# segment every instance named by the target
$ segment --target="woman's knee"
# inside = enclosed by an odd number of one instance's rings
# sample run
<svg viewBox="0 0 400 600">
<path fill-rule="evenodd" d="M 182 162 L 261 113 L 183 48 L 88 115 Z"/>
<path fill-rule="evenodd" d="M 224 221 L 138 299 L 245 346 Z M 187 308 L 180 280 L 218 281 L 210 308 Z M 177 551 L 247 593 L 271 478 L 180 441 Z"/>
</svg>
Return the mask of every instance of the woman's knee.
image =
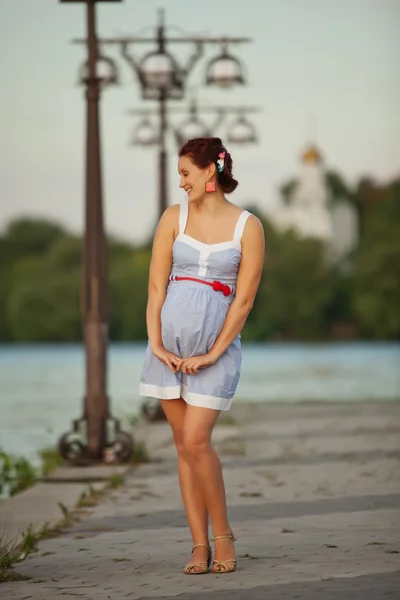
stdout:
<svg viewBox="0 0 400 600">
<path fill-rule="evenodd" d="M 208 436 L 204 436 L 194 431 L 193 431 L 183 433 L 182 446 L 184 454 L 190 459 L 195 457 L 209 450 L 210 446 L 210 441 Z"/>
<path fill-rule="evenodd" d="M 178 455 L 185 458 L 185 452 L 183 440 L 183 434 L 180 430 L 179 432 L 175 431 L 173 432 L 174 442 Z"/>
<path fill-rule="evenodd" d="M 186 459 L 187 458 L 186 453 L 182 439 L 178 440 L 180 441 L 175 440 L 175 445 L 179 456 Z"/>
</svg>

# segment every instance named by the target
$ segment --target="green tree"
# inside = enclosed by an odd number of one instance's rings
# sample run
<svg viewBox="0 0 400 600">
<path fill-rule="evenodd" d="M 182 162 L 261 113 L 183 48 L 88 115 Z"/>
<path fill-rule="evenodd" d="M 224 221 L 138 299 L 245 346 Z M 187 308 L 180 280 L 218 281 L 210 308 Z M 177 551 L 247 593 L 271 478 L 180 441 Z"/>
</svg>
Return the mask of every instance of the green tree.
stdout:
<svg viewBox="0 0 400 600">
<path fill-rule="evenodd" d="M 400 335 L 400 279 L 399 275 L 400 255 L 400 180 L 396 180 L 385 189 L 381 187 L 373 189 L 371 185 L 364 184 L 364 198 L 362 238 L 356 256 L 354 276 L 354 308 L 358 321 L 361 334 L 367 337 L 382 339 L 398 339 Z"/>
<path fill-rule="evenodd" d="M 284 183 L 280 186 L 280 192 L 282 196 L 283 201 L 287 204 L 289 204 L 291 199 L 291 197 L 295 190 L 298 184 L 298 180 L 294 178 L 293 178 L 288 181 Z"/>
<path fill-rule="evenodd" d="M 6 251 L 9 261 L 23 256 L 36 254 L 43 255 L 48 251 L 55 241 L 65 235 L 65 231 L 63 227 L 48 220 L 31 218 L 21 218 L 10 222 L 3 236 L 3 244 L 6 248 Z"/>
<path fill-rule="evenodd" d="M 313 339 L 323 337 L 327 332 L 327 325 L 325 321 L 325 313 L 331 299 L 332 289 L 332 272 L 325 259 L 323 245 L 316 240 L 299 238 L 292 230 L 283 234 L 275 231 L 270 223 L 264 221 L 264 227 L 266 238 L 266 253 L 263 273 L 257 298 L 244 332 L 244 338 L 263 340 L 273 337 L 287 339 Z"/>
<path fill-rule="evenodd" d="M 111 309 L 110 330 L 110 338 L 116 340 L 147 340 L 146 313 L 148 290 L 148 276 L 151 254 L 151 250 L 131 250 L 130 256 L 122 260 L 114 261 L 110 266 Z"/>
<path fill-rule="evenodd" d="M 81 321 L 79 305 L 80 279 L 80 270 L 59 270 L 38 256 L 22 259 L 15 264 L 13 270 L 13 285 L 8 297 L 6 305 L 6 315 L 12 334 L 13 340 L 33 342 L 40 341 L 78 341 L 81 337 Z"/>
<path fill-rule="evenodd" d="M 52 269 L 56 272 L 63 272 L 73 270 L 82 270 L 82 249 L 83 245 L 80 237 L 67 234 L 55 240 L 46 253 L 45 262 L 49 269 Z"/>
<path fill-rule="evenodd" d="M 336 201 L 340 201 L 347 200 L 353 203 L 352 192 L 343 178 L 340 174 L 334 171 L 327 171 L 325 175 L 325 182 L 330 194 L 330 199 L 331 203 L 335 203 Z"/>
</svg>

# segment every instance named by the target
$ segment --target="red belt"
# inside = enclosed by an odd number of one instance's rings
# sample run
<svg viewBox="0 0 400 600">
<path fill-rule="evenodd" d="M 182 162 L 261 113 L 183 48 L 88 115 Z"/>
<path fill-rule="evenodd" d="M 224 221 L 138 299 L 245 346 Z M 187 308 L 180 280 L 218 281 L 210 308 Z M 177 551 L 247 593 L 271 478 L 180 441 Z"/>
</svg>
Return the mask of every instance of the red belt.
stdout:
<svg viewBox="0 0 400 600">
<path fill-rule="evenodd" d="M 182 277 L 172 275 L 169 277 L 170 281 L 182 281 L 184 280 L 197 282 L 212 287 L 214 291 L 221 291 L 224 296 L 228 296 L 234 293 L 234 291 L 232 287 L 228 285 L 224 284 L 219 281 L 210 282 L 203 280 L 191 277 Z"/>
</svg>

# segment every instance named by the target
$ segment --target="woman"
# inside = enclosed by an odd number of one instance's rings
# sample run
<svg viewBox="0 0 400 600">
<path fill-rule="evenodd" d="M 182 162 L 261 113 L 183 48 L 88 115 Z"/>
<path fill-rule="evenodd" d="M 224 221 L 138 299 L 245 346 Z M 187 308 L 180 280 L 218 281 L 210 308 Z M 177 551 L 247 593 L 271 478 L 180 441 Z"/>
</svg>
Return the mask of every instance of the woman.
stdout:
<svg viewBox="0 0 400 600">
<path fill-rule="evenodd" d="M 160 399 L 173 434 L 178 453 L 180 486 L 193 541 L 192 558 L 184 570 L 188 574 L 208 573 L 211 562 L 211 551 L 208 534 L 208 517 L 211 521 L 215 544 L 215 554 L 211 569 L 212 573 L 226 573 L 236 571 L 236 559 L 233 543 L 235 539 L 228 521 L 224 485 L 220 460 L 211 444 L 211 435 L 220 412 L 229 409 L 239 379 L 241 363 L 240 332 L 252 307 L 261 276 L 264 252 L 264 233 L 259 219 L 228 201 L 223 194 L 234 191 L 239 183 L 232 177 L 232 159 L 219 138 L 201 138 L 187 141 L 180 150 L 178 167 L 180 187 L 187 192 L 188 202 L 168 208 L 162 216 L 155 236 L 150 269 L 147 320 L 149 343 L 146 353 L 140 387 L 140 394 Z"/>
</svg>

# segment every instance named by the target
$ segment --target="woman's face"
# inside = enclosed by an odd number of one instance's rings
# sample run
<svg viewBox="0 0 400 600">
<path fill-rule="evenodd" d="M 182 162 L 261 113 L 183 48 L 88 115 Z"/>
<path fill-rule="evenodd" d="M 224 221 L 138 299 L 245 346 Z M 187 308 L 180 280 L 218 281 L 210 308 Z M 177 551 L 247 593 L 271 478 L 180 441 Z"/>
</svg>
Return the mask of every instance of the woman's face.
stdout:
<svg viewBox="0 0 400 600">
<path fill-rule="evenodd" d="M 201 169 L 194 164 L 188 156 L 183 156 L 179 158 L 178 165 L 178 171 L 180 178 L 180 188 L 185 190 L 188 193 L 188 202 L 198 202 L 205 196 L 205 188 L 206 182 L 210 180 L 211 176 L 211 168 Z"/>
</svg>

